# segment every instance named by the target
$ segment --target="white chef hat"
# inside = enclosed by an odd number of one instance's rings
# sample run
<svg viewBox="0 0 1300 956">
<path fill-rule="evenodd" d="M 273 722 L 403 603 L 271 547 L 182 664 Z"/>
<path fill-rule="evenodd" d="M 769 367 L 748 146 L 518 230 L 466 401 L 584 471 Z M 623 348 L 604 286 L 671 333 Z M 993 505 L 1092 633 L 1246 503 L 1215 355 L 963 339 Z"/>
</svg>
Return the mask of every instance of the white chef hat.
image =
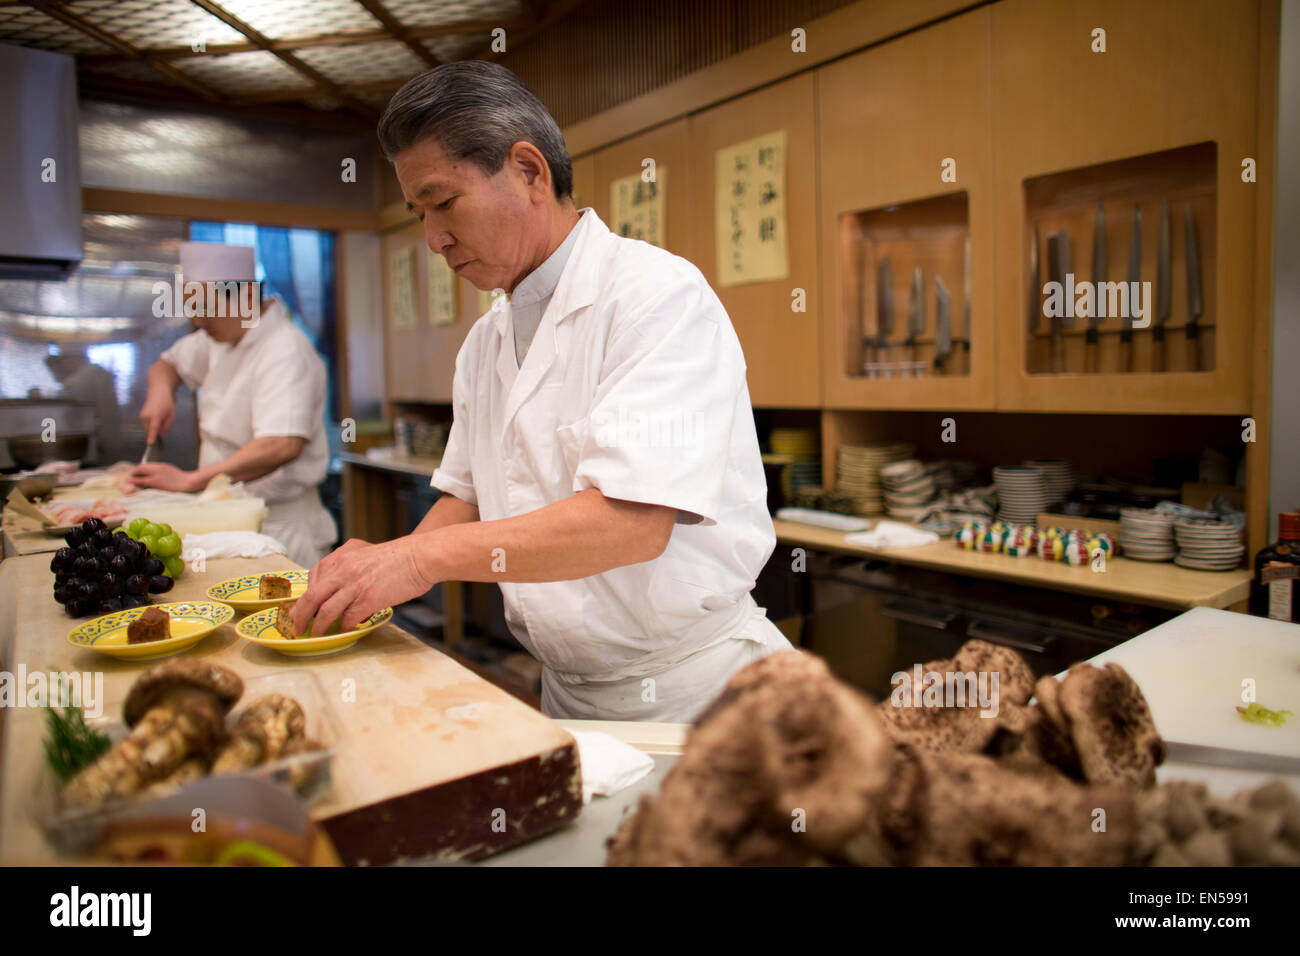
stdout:
<svg viewBox="0 0 1300 956">
<path fill-rule="evenodd" d="M 255 256 L 253 247 L 229 245 L 207 242 L 181 242 L 179 249 L 179 255 L 182 274 L 185 281 L 253 281 L 255 277 Z"/>
</svg>

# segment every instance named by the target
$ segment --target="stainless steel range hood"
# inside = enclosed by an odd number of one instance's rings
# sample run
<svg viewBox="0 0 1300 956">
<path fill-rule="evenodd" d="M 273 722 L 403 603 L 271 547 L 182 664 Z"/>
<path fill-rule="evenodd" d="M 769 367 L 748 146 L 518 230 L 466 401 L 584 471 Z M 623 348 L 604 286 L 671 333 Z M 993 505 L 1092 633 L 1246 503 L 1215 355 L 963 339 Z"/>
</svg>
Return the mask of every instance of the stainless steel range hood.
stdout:
<svg viewBox="0 0 1300 956">
<path fill-rule="evenodd" d="M 63 279 L 79 264 L 83 256 L 81 225 L 82 214 L 75 63 L 72 57 L 36 49 L 0 44 L 0 130 L 0 168 L 7 172 L 0 180 L 0 278 Z"/>
</svg>

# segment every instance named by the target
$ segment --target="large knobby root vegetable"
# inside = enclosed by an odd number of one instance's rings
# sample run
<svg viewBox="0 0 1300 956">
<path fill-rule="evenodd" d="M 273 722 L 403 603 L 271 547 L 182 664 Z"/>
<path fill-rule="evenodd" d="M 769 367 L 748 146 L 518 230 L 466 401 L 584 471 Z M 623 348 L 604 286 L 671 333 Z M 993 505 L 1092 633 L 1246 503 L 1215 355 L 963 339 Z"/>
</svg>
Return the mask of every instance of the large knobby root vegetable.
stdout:
<svg viewBox="0 0 1300 956">
<path fill-rule="evenodd" d="M 116 796 L 129 796 L 173 775 L 190 756 L 203 754 L 222 738 L 226 714 L 244 690 L 242 680 L 232 671 L 218 665 L 177 658 L 157 665 L 144 672 L 132 687 L 124 707 L 124 720 L 132 729 L 128 737 L 70 780 L 62 791 L 63 803 L 70 807 L 92 807 Z"/>
</svg>

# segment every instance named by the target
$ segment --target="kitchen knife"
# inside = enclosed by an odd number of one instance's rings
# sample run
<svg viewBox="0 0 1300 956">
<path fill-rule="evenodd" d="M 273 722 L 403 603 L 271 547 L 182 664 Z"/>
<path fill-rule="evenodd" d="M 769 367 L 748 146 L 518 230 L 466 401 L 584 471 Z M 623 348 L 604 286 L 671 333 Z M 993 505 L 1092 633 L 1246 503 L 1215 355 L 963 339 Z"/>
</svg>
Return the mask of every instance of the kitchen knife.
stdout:
<svg viewBox="0 0 1300 956">
<path fill-rule="evenodd" d="M 1127 307 L 1121 331 L 1121 350 L 1124 359 L 1125 371 L 1133 372 L 1133 315 L 1140 297 L 1141 267 L 1141 215 L 1139 207 L 1135 203 L 1133 217 L 1133 227 L 1129 251 L 1126 278 L 1128 285 L 1128 293 L 1125 297 Z"/>
<path fill-rule="evenodd" d="M 889 347 L 888 338 L 893 328 L 892 278 L 889 257 L 883 256 L 879 267 L 877 287 L 877 313 L 875 358 L 878 366 L 875 372 L 879 373 L 882 355 L 886 355 Z"/>
<path fill-rule="evenodd" d="M 963 284 L 964 306 L 964 324 L 963 335 L 960 341 L 964 355 L 962 366 L 962 374 L 970 374 L 971 326 L 971 267 L 970 260 L 971 246 L 969 234 L 964 243 L 964 269 Z"/>
<path fill-rule="evenodd" d="M 151 442 L 147 444 L 139 464 L 144 465 L 147 461 L 151 451 L 155 448 L 154 443 Z"/>
<path fill-rule="evenodd" d="M 865 318 L 869 268 L 869 245 L 865 235 L 859 235 L 858 286 L 858 328 L 863 350 L 863 373 L 868 374 L 867 364 L 875 362 L 875 337 L 866 334 Z"/>
<path fill-rule="evenodd" d="M 1067 302 L 1066 277 L 1070 270 L 1069 255 L 1069 238 L 1067 233 L 1059 231 L 1047 236 L 1049 281 L 1060 283 L 1063 307 L 1060 315 L 1054 316 L 1051 323 L 1051 354 L 1052 372 L 1065 372 L 1064 343 L 1061 329 L 1073 326 L 1073 319 L 1066 316 L 1072 311 L 1071 303 Z"/>
<path fill-rule="evenodd" d="M 1165 338 L 1165 325 L 1170 315 L 1171 307 L 1171 230 L 1168 201 L 1163 201 L 1161 207 L 1158 232 L 1157 255 L 1156 314 L 1153 332 L 1153 354 L 1152 361 L 1153 371 L 1162 372 L 1166 370 Z"/>
<path fill-rule="evenodd" d="M 1185 228 L 1188 316 L 1186 331 L 1190 354 L 1190 368 L 1194 371 L 1201 370 L 1198 320 L 1203 313 L 1203 305 L 1199 248 L 1195 222 L 1190 203 L 1186 203 L 1184 212 Z"/>
<path fill-rule="evenodd" d="M 1300 773 L 1300 758 L 1284 755 L 1266 754 L 1226 748 L 1170 741 L 1165 741 L 1166 763 L 1181 762 L 1280 773 Z"/>
<path fill-rule="evenodd" d="M 1098 202 L 1094 225 L 1092 269 L 1092 277 L 1094 289 L 1094 299 L 1085 339 L 1085 349 L 1086 371 L 1094 374 L 1099 371 L 1099 330 L 1102 320 L 1102 305 L 1105 292 L 1107 251 L 1106 242 L 1106 225 L 1103 204 Z"/>
<path fill-rule="evenodd" d="M 1040 319 L 1042 312 L 1042 297 L 1040 263 L 1039 256 L 1040 238 L 1038 229 L 1035 225 L 1030 253 L 1030 261 L 1028 325 L 1031 343 L 1040 326 Z"/>
<path fill-rule="evenodd" d="M 936 277 L 935 282 L 936 318 L 936 343 L 933 363 L 936 370 L 942 370 L 944 361 L 952 351 L 951 318 L 951 297 L 941 277 Z"/>
<path fill-rule="evenodd" d="M 909 298 L 907 338 L 905 344 L 909 347 L 912 361 L 917 362 L 917 340 L 924 330 L 923 275 L 921 267 L 917 265 L 914 269 Z"/>
</svg>

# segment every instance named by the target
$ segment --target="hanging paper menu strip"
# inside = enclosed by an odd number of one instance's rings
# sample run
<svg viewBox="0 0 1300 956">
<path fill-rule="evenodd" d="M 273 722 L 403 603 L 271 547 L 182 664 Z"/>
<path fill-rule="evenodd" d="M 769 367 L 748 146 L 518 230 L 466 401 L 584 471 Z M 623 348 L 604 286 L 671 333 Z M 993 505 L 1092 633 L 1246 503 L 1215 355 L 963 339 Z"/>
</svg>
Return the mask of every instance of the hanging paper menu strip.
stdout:
<svg viewBox="0 0 1300 956">
<path fill-rule="evenodd" d="M 723 287 L 755 282 L 783 279 L 788 276 L 787 228 L 785 208 L 785 130 L 781 130 L 720 149 L 716 154 L 716 210 L 715 225 L 718 283 Z"/>
<path fill-rule="evenodd" d="M 666 167 L 657 165 L 654 169 L 654 179 L 647 183 L 641 173 L 611 182 L 612 231 L 621 236 L 643 240 L 661 248 L 665 248 L 666 234 L 665 215 Z"/>
<path fill-rule="evenodd" d="M 428 255 L 429 316 L 430 324 L 435 325 L 453 324 L 457 318 L 457 278 L 443 256 L 430 251 Z"/>
<path fill-rule="evenodd" d="M 407 246 L 393 251 L 390 256 L 389 288 L 393 326 L 395 330 L 404 331 L 414 329 L 417 323 L 415 297 L 415 272 L 413 262 L 415 251 L 413 247 Z"/>
</svg>

